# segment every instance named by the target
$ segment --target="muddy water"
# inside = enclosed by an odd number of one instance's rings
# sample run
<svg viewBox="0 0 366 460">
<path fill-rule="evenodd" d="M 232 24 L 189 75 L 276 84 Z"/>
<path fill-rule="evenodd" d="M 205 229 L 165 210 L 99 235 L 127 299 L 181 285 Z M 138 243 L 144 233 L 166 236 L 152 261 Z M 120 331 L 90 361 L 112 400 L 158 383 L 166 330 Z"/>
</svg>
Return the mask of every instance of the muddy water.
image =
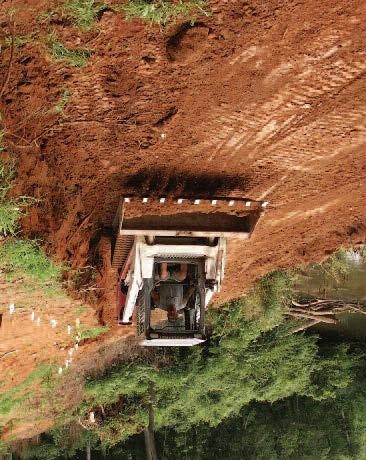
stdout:
<svg viewBox="0 0 366 460">
<path fill-rule="evenodd" d="M 362 259 L 357 253 L 351 253 L 349 259 L 349 272 L 341 281 L 331 280 L 327 278 L 317 269 L 310 270 L 306 276 L 301 276 L 297 284 L 297 289 L 302 292 L 310 295 L 333 299 L 350 300 L 354 301 L 357 300 L 366 303 L 366 261 Z M 340 322 L 336 325 L 331 325 L 327 324 L 319 325 L 313 329 L 322 334 L 333 335 L 340 335 L 346 337 L 351 337 L 360 338 L 366 341 L 366 315 L 360 314 L 352 314 L 344 313 L 337 316 Z"/>
</svg>

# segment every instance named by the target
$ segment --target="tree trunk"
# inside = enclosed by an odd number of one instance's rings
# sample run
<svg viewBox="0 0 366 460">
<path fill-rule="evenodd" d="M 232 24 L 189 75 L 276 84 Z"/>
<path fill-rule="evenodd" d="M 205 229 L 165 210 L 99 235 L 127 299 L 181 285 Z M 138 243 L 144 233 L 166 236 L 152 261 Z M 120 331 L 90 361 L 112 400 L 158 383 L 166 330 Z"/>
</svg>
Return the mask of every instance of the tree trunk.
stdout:
<svg viewBox="0 0 366 460">
<path fill-rule="evenodd" d="M 86 458 L 87 460 L 91 460 L 91 452 L 90 441 L 86 447 Z"/>
<path fill-rule="evenodd" d="M 155 436 L 154 413 L 153 403 L 155 399 L 155 391 L 153 383 L 150 382 L 149 389 L 149 400 L 148 407 L 149 419 L 149 423 L 148 427 L 144 429 L 144 433 L 146 454 L 147 460 L 158 460 L 157 452 L 156 449 Z"/>
</svg>

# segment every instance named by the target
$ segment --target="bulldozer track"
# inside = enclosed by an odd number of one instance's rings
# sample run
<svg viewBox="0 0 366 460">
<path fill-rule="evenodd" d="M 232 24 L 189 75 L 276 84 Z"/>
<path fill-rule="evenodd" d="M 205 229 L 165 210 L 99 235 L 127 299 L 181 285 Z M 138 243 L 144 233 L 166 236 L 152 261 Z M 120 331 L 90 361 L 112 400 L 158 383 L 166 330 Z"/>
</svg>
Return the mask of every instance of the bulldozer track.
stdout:
<svg viewBox="0 0 366 460">
<path fill-rule="evenodd" d="M 134 236 L 124 235 L 118 235 L 116 241 L 112 262 L 112 268 L 116 270 L 120 269 L 124 266 L 126 262 L 133 245 L 134 241 Z"/>
</svg>

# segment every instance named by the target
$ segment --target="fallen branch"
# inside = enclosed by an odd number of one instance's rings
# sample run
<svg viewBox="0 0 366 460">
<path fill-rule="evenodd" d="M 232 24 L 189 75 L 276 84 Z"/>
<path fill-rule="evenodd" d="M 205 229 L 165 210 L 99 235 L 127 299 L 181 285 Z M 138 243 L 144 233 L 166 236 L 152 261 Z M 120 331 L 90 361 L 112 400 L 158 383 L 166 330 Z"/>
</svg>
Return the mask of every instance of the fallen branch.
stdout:
<svg viewBox="0 0 366 460">
<path fill-rule="evenodd" d="M 320 316 L 334 316 L 334 310 L 329 310 L 315 311 L 302 308 L 293 308 L 289 311 L 294 313 L 305 314 L 310 315 L 315 317 Z"/>
<path fill-rule="evenodd" d="M 290 316 L 296 317 L 299 318 L 304 318 L 314 320 L 318 319 L 322 322 L 324 322 L 330 324 L 336 324 L 338 321 L 335 319 L 323 316 L 322 315 L 321 320 L 318 316 L 318 318 L 314 317 L 315 316 L 310 313 L 300 313 L 288 311 L 290 312 L 286 313 Z"/>
<path fill-rule="evenodd" d="M 302 331 L 322 322 L 321 320 L 312 320 L 308 322 L 291 330 L 291 334 L 296 333 Z"/>
<path fill-rule="evenodd" d="M 295 310 L 298 311 L 300 313 L 308 313 L 315 316 L 331 316 L 335 314 L 334 310 L 330 310 L 314 311 L 303 310 L 301 311 Z"/>
<path fill-rule="evenodd" d="M 325 314 L 324 311 L 329 311 L 333 314 L 337 311 L 353 311 L 361 313 L 366 315 L 366 309 L 363 305 L 358 302 L 354 302 L 348 301 L 324 299 L 325 300 L 318 300 L 305 303 L 299 303 L 295 301 L 291 301 L 292 310 L 296 311 L 299 310 L 309 312 L 316 314 Z"/>
</svg>

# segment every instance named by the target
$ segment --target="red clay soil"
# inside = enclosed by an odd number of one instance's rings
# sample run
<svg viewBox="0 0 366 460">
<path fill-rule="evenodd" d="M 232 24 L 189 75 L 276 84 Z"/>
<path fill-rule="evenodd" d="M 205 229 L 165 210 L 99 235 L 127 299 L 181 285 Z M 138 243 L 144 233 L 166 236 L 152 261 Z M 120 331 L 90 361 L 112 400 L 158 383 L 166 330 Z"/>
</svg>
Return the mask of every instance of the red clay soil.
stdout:
<svg viewBox="0 0 366 460">
<path fill-rule="evenodd" d="M 2 39 L 9 34 L 9 19 L 5 13 L 9 6 L 17 8 L 16 35 L 35 33 L 32 39 L 16 50 L 10 79 L 0 103 L 9 151 L 20 161 L 15 193 L 32 195 L 42 199 L 23 223 L 26 234 L 46 236 L 58 258 L 71 260 L 74 267 L 84 266 L 92 255 L 101 229 L 111 224 L 121 196 L 127 193 L 176 194 L 208 196 L 235 193 L 258 200 L 268 199 L 272 203 L 249 242 L 230 241 L 225 283 L 219 302 L 238 296 L 257 278 L 270 270 L 321 259 L 341 246 L 365 241 L 366 231 L 366 28 L 366 3 L 362 0 L 305 0 L 301 1 L 279 0 L 220 0 L 208 2 L 212 13 L 193 27 L 183 23 L 162 31 L 147 26 L 140 20 L 125 21 L 122 12 L 105 12 L 100 19 L 97 30 L 86 33 L 79 32 L 65 17 L 54 17 L 51 24 L 66 47 L 88 47 L 94 51 L 87 66 L 80 68 L 51 60 L 42 39 L 50 25 L 38 19 L 41 12 L 52 9 L 52 2 L 44 0 L 5 0 L 0 6 Z M 72 94 L 63 115 L 57 115 L 53 109 L 66 87 Z M 6 47 L 1 55 L 0 81 L 4 81 L 10 52 Z"/>
</svg>

